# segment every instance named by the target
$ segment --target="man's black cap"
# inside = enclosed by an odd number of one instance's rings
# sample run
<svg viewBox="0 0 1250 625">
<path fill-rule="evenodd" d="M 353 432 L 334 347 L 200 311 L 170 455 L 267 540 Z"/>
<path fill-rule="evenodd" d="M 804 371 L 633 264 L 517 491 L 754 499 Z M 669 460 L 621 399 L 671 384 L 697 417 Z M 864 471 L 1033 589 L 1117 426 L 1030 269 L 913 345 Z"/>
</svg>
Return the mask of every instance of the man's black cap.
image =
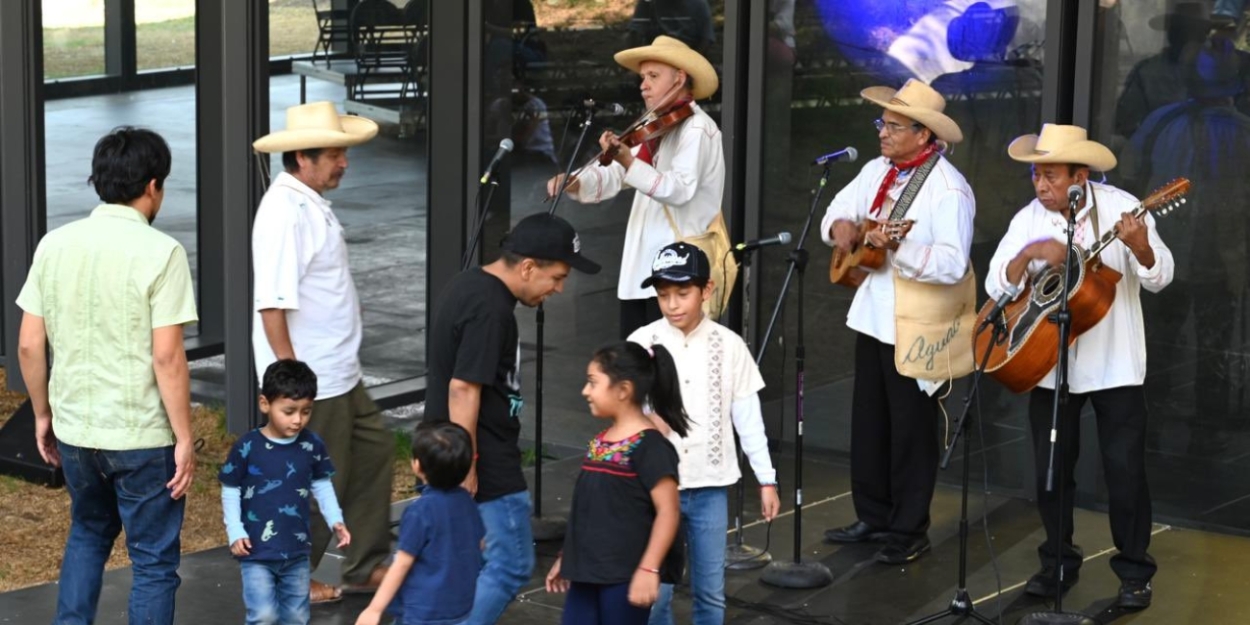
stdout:
<svg viewBox="0 0 1250 625">
<path fill-rule="evenodd" d="M 520 256 L 541 260 L 562 261 L 574 269 L 587 274 L 597 274 L 601 268 L 598 264 L 588 259 L 580 254 L 580 240 L 572 225 L 560 217 L 546 213 L 539 213 L 525 218 L 516 224 L 501 244 L 501 248 Z"/>
<path fill-rule="evenodd" d="M 707 255 L 698 247 L 689 243 L 677 242 L 664 247 L 657 255 L 652 264 L 652 275 L 643 281 L 641 287 L 648 288 L 658 281 L 681 283 L 697 280 L 704 282 L 710 281 L 710 265 Z"/>
</svg>

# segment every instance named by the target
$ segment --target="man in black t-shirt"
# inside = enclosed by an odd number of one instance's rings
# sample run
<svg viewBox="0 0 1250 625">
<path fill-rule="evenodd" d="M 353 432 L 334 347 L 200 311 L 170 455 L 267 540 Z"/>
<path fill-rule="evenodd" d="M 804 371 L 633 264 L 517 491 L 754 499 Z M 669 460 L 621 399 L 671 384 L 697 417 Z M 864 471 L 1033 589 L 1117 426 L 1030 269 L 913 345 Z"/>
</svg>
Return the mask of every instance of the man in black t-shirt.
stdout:
<svg viewBox="0 0 1250 625">
<path fill-rule="evenodd" d="M 456 422 L 470 432 L 474 441 L 474 464 L 463 486 L 475 495 L 486 531 L 485 565 L 478 579 L 473 610 L 467 622 L 471 625 L 494 624 L 521 587 L 529 580 L 534 561 L 530 523 L 530 498 L 522 470 L 518 443 L 522 402 L 519 375 L 520 352 L 514 307 L 518 302 L 534 308 L 552 294 L 560 292 L 571 269 L 594 275 L 601 267 L 581 255 L 577 234 L 566 220 L 543 213 L 522 219 L 503 242 L 501 258 L 487 265 L 463 271 L 452 280 L 440 298 L 429 334 L 429 357 L 425 420 Z"/>
</svg>

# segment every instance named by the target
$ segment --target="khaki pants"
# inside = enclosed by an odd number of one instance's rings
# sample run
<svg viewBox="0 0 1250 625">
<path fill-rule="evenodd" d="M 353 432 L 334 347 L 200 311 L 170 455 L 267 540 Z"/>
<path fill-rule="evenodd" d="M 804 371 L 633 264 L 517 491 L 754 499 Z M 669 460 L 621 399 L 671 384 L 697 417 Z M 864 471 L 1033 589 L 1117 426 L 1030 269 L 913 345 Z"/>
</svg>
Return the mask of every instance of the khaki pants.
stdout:
<svg viewBox="0 0 1250 625">
<path fill-rule="evenodd" d="M 316 401 L 308 428 L 323 439 L 334 466 L 333 487 L 344 514 L 344 521 L 352 537 L 342 569 L 344 583 L 365 583 L 374 567 L 382 563 L 390 552 L 390 496 L 392 488 L 392 464 L 394 456 L 394 435 L 385 428 L 379 409 L 366 392 L 362 382 L 346 394 Z M 332 534 L 314 502 L 311 523 L 311 570 L 315 571 L 331 539 Z"/>
</svg>

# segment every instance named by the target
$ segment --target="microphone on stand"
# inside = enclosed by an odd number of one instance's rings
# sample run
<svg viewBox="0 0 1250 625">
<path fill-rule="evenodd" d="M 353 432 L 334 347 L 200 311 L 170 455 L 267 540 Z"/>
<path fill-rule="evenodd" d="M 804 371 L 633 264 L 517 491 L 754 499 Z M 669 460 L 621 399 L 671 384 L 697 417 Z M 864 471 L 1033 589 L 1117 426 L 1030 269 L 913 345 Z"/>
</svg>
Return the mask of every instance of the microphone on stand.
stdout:
<svg viewBox="0 0 1250 625">
<path fill-rule="evenodd" d="M 1077 206 L 1082 202 L 1084 194 L 1084 187 L 1080 185 L 1074 184 L 1068 188 L 1068 197 L 1069 203 L 1073 206 Z"/>
<path fill-rule="evenodd" d="M 1005 309 L 1019 294 L 1021 290 L 1017 285 L 1013 284 L 1007 286 L 1003 295 L 995 301 L 994 305 L 980 327 L 977 331 L 978 333 L 997 322 L 997 317 L 1002 314 Z"/>
<path fill-rule="evenodd" d="M 505 138 L 499 143 L 499 148 L 487 166 L 483 175 L 480 179 L 480 184 L 486 184 L 490 179 L 495 168 L 502 160 L 514 147 L 514 142 L 509 138 Z"/>
<path fill-rule="evenodd" d="M 822 166 L 829 162 L 843 161 L 850 162 L 855 162 L 858 157 L 858 151 L 853 147 L 846 147 L 844 149 L 817 157 L 812 164 Z"/>
<path fill-rule="evenodd" d="M 626 114 L 626 110 L 624 106 L 618 103 L 610 102 L 601 102 L 591 99 L 587 99 L 583 101 L 583 107 L 593 112 L 600 112 L 609 115 L 613 115 L 617 116 Z"/>
<path fill-rule="evenodd" d="M 781 232 L 773 237 L 755 240 L 737 244 L 733 248 L 734 253 L 744 253 L 753 251 L 759 248 L 775 245 L 784 245 L 790 243 L 792 236 L 790 232 Z"/>
</svg>

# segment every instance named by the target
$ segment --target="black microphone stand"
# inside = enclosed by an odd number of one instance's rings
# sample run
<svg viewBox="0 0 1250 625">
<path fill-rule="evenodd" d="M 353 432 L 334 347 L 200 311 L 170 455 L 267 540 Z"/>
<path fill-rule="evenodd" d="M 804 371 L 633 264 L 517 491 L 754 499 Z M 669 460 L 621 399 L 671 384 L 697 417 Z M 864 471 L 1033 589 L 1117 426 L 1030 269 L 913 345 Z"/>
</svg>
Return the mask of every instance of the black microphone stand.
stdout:
<svg viewBox="0 0 1250 625">
<path fill-rule="evenodd" d="M 994 621 L 977 611 L 967 590 L 967 563 L 969 528 L 968 523 L 968 502 L 970 486 L 970 472 L 971 458 L 969 441 L 964 441 L 962 457 L 962 479 L 961 512 L 959 527 L 959 562 L 957 590 L 947 609 L 911 622 L 905 625 L 923 625 L 948 617 L 969 617 L 987 625 L 994 625 Z M 949 444 L 945 450 L 940 466 L 944 470 L 948 468 L 955 448 L 961 435 L 966 431 L 973 400 L 979 394 L 979 385 L 994 347 L 1007 339 L 1007 327 L 1004 314 L 1000 313 L 985 321 L 992 326 L 993 333 L 979 364 L 974 370 L 974 376 L 964 399 L 963 411 L 956 424 Z M 986 328 L 982 326 L 978 333 Z"/>
<path fill-rule="evenodd" d="M 734 543 L 727 546 L 725 550 L 725 569 L 737 571 L 751 570 L 765 566 L 772 561 L 772 556 L 766 551 L 744 543 L 742 519 L 744 515 L 746 470 L 742 470 L 742 474 L 736 486 L 736 504 L 733 524 L 735 537 Z M 751 256 L 754 250 L 740 251 L 734 248 L 733 253 L 736 259 L 741 258 L 742 289 L 744 308 L 742 331 L 742 337 L 750 349 L 750 307 L 749 292 L 751 272 Z M 743 467 L 745 456 L 739 443 L 737 457 L 739 468 Z"/>
<path fill-rule="evenodd" d="M 482 186 L 489 185 L 484 205 L 480 204 L 476 206 L 477 212 L 472 239 L 469 246 L 462 258 L 461 271 L 468 269 L 474 260 L 479 243 L 483 233 L 484 226 L 489 214 L 490 205 L 495 191 L 498 186 L 497 181 L 490 180 L 486 183 L 480 183 L 475 201 L 480 194 Z"/>
<path fill-rule="evenodd" d="M 826 161 L 805 224 L 796 247 L 789 255 L 789 267 L 778 297 L 756 361 L 762 360 L 795 272 L 798 271 L 797 331 L 795 351 L 796 364 L 795 429 L 795 456 L 794 557 L 793 562 L 772 561 L 761 574 L 760 581 L 766 584 L 787 588 L 808 589 L 826 586 L 832 583 L 834 577 L 828 567 L 819 562 L 805 562 L 801 560 L 802 538 L 801 530 L 802 508 L 802 480 L 805 353 L 803 316 L 804 276 L 809 254 L 804 245 L 830 174 L 831 161 Z"/>
<path fill-rule="evenodd" d="M 542 513 L 543 411 L 543 390 L 545 309 L 541 302 L 536 309 L 535 416 L 535 445 L 534 498 L 532 509 L 531 527 L 533 539 L 537 541 L 554 541 L 563 539 L 568 519 L 557 517 L 544 517 Z M 547 214 L 554 214 L 560 200 L 564 195 L 574 166 L 589 130 L 593 123 L 594 110 L 593 106 L 586 106 L 580 134 L 561 181 L 560 189 L 553 199 Z"/>
<path fill-rule="evenodd" d="M 1058 434 L 1061 423 L 1061 414 L 1068 401 L 1068 373 L 1069 339 L 1071 328 L 1071 316 L 1069 304 L 1073 265 L 1084 261 L 1080 254 L 1075 250 L 1073 241 L 1076 224 L 1075 216 L 1078 208 L 1079 197 L 1070 197 L 1067 218 L 1067 237 L 1060 308 L 1048 318 L 1050 322 L 1058 324 L 1059 334 L 1058 357 L 1055 376 L 1055 389 L 1053 398 L 1049 458 L 1046 480 L 1046 491 L 1057 493 L 1059 517 L 1057 529 L 1052 541 L 1055 561 L 1055 603 L 1053 611 L 1038 612 L 1027 615 L 1019 621 L 1020 625 L 1097 625 L 1093 619 L 1081 613 L 1064 613 L 1062 606 L 1064 573 L 1063 557 L 1065 474 L 1062 458 L 1056 472 L 1056 454 L 1067 453 Z M 1080 427 L 1078 422 L 1063 422 L 1064 427 Z"/>
</svg>

